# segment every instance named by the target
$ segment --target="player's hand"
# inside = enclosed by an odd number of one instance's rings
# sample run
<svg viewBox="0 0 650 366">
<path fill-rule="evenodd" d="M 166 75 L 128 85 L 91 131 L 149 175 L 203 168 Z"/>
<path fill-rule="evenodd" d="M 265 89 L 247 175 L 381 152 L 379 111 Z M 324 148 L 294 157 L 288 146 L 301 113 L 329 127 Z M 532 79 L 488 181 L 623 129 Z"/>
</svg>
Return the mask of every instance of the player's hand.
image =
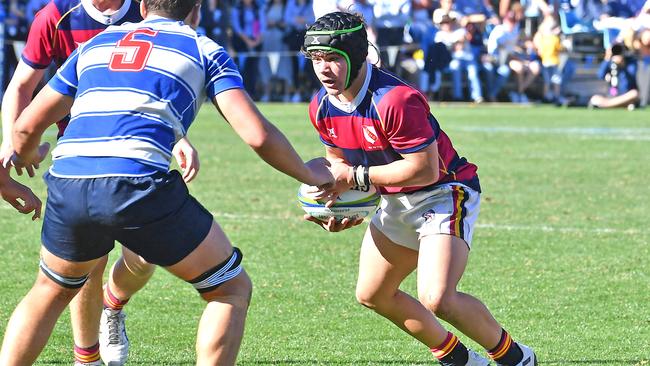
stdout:
<svg viewBox="0 0 650 366">
<path fill-rule="evenodd" d="M 304 182 L 310 185 L 317 187 L 321 191 L 325 190 L 330 190 L 334 185 L 335 181 L 333 176 L 329 169 L 330 164 L 328 160 L 322 157 L 320 157 L 311 160 L 304 164 L 311 170 L 312 178 L 310 182 Z"/>
<path fill-rule="evenodd" d="M 185 183 L 191 182 L 197 175 L 200 168 L 200 163 L 197 150 L 193 146 L 185 136 L 175 144 L 172 152 L 179 166 L 182 170 L 182 176 Z"/>
<path fill-rule="evenodd" d="M 23 214 L 27 214 L 33 211 L 32 221 L 35 220 L 41 216 L 42 201 L 28 188 L 12 179 L 10 179 L 0 187 L 0 193 L 3 199 L 13 206 L 17 210 Z"/>
<path fill-rule="evenodd" d="M 4 168 L 10 164 L 15 168 L 17 175 L 21 176 L 24 168 L 29 177 L 34 177 L 35 173 L 34 171 L 40 167 L 40 163 L 45 159 L 49 151 L 50 145 L 48 142 L 45 142 L 40 145 L 37 150 L 31 152 L 25 156 L 21 157 L 13 153 L 10 158 L 2 161 Z"/>
<path fill-rule="evenodd" d="M 364 220 L 361 218 L 352 219 L 348 218 L 344 218 L 340 221 L 337 221 L 334 217 L 330 217 L 327 221 L 322 221 L 310 215 L 306 214 L 303 217 L 305 220 L 313 222 L 329 232 L 339 232 L 361 224 Z"/>
</svg>

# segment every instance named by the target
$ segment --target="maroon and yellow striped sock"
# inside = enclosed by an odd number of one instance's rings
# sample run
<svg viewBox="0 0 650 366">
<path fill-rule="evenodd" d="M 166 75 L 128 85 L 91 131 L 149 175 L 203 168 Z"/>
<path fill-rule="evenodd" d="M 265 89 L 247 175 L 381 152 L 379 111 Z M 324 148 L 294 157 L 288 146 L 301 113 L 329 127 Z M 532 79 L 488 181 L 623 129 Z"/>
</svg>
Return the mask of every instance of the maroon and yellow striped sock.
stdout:
<svg viewBox="0 0 650 366">
<path fill-rule="evenodd" d="M 85 363 L 90 363 L 100 361 L 99 343 L 98 341 L 96 344 L 90 347 L 86 348 L 82 348 L 75 345 L 74 348 L 74 354 L 76 362 Z"/>
<path fill-rule="evenodd" d="M 523 354 L 521 350 L 517 344 L 512 339 L 508 332 L 503 328 L 500 340 L 496 347 L 488 351 L 488 355 L 499 365 L 515 365 L 521 361 Z"/>
<path fill-rule="evenodd" d="M 119 299 L 111 292 L 108 284 L 104 285 L 103 298 L 103 303 L 105 308 L 109 308 L 113 310 L 120 310 L 128 303 L 129 299 L 121 300 Z"/>
<path fill-rule="evenodd" d="M 446 366 L 465 366 L 468 360 L 468 350 L 456 336 L 450 332 L 448 332 L 447 336 L 441 344 L 431 349 L 432 354 L 438 359 L 441 365 Z"/>
</svg>

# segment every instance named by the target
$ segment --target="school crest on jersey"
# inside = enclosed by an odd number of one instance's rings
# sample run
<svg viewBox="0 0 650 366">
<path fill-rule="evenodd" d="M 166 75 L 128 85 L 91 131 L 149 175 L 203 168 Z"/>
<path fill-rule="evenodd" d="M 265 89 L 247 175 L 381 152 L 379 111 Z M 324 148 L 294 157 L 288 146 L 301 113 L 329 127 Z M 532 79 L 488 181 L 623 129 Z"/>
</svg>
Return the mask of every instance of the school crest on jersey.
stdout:
<svg viewBox="0 0 650 366">
<path fill-rule="evenodd" d="M 362 126 L 363 135 L 367 142 L 374 145 L 378 140 L 378 135 L 374 127 L 375 126 L 371 126 L 366 125 Z"/>
</svg>

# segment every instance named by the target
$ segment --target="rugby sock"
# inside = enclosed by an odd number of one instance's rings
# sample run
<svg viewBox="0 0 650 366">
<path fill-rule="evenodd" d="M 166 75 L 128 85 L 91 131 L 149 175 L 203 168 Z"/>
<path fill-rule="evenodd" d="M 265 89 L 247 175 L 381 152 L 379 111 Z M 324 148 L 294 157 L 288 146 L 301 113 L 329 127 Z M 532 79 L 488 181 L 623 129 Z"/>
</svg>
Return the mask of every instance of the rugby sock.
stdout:
<svg viewBox="0 0 650 366">
<path fill-rule="evenodd" d="M 502 329 L 501 339 L 495 348 L 488 350 L 488 354 L 498 365 L 502 365 L 513 366 L 520 362 L 523 358 L 523 354 L 521 350 L 517 344 L 512 339 L 508 332 L 504 329 Z"/>
<path fill-rule="evenodd" d="M 90 347 L 86 348 L 82 348 L 75 345 L 74 350 L 75 361 L 82 363 L 90 363 L 100 361 L 99 343 L 98 341 L 96 344 Z"/>
<path fill-rule="evenodd" d="M 459 340 L 455 335 L 450 332 L 448 332 L 447 336 L 441 344 L 431 349 L 432 354 L 438 359 L 441 365 L 446 366 L 465 366 L 468 360 L 468 350 Z"/>
<path fill-rule="evenodd" d="M 104 285 L 103 298 L 103 303 L 105 308 L 109 308 L 113 310 L 119 311 L 128 303 L 129 299 L 121 300 L 119 299 L 111 292 L 108 284 Z"/>
</svg>

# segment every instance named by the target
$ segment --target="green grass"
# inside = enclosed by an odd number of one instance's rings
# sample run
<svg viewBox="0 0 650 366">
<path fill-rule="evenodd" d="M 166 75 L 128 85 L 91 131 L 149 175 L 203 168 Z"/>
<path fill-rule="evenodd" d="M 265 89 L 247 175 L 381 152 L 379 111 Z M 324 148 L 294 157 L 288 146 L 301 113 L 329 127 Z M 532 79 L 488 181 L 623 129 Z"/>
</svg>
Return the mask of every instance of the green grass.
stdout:
<svg viewBox="0 0 650 366">
<path fill-rule="evenodd" d="M 470 262 L 459 288 L 480 297 L 515 338 L 534 347 L 542 365 L 650 365 L 650 250 L 648 243 L 650 140 L 650 111 L 621 111 L 493 106 L 477 107 L 433 104 L 431 108 L 461 154 L 478 164 L 483 190 L 482 211 L 478 221 Z M 254 281 L 254 294 L 238 365 L 433 365 L 427 349 L 376 314 L 355 303 L 354 294 L 358 250 L 363 228 L 332 235 L 303 220 L 295 198 L 299 183 L 276 172 L 259 160 L 207 104 L 189 135 L 201 154 L 201 173 L 190 190 L 213 213 L 233 241 L 245 254 L 244 265 Z M 129 365 L 189 365 L 194 363 L 193 348 L 196 326 L 203 304 L 194 289 L 159 269 L 149 284 L 128 304 L 128 328 L 132 346 Z M 0 329 L 2 333 L 13 308 L 30 287 L 37 271 L 40 225 L 14 213 L 4 202 L 0 207 L 2 265 L 0 271 Z M 324 150 L 308 121 L 305 105 L 260 105 L 264 113 L 282 129 L 305 160 L 322 154 Z M 38 365 L 72 364 L 72 344 L 68 313 L 60 320 Z M 28 181 L 44 200 L 46 193 L 41 179 Z M 402 288 L 414 294 L 415 283 L 411 275 Z M 471 347 L 478 346 L 462 337 Z"/>
</svg>

